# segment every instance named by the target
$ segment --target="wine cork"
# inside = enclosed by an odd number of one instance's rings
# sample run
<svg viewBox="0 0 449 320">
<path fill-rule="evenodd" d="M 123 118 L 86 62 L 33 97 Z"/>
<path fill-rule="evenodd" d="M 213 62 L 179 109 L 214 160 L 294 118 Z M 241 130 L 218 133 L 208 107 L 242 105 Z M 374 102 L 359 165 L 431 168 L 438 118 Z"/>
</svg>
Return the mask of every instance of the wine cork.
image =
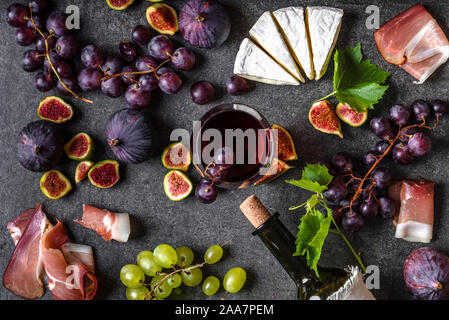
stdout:
<svg viewBox="0 0 449 320">
<path fill-rule="evenodd" d="M 270 212 L 266 209 L 262 202 L 254 195 L 252 195 L 243 202 L 241 203 L 240 208 L 243 213 L 246 217 L 256 229 L 266 222 L 271 216 Z"/>
</svg>

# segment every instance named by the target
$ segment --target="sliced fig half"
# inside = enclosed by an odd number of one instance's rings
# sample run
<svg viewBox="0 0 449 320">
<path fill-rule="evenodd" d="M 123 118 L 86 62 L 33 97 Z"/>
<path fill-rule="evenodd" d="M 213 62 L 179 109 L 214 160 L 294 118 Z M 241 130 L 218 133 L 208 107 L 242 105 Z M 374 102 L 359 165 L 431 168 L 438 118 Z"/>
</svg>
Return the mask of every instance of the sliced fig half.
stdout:
<svg viewBox="0 0 449 320">
<path fill-rule="evenodd" d="M 184 173 L 178 170 L 171 170 L 164 178 L 164 190 L 168 198 L 173 201 L 179 201 L 184 199 L 189 196 L 193 189 L 192 183 L 188 176 Z"/>
<path fill-rule="evenodd" d="M 277 139 L 278 159 L 285 161 L 297 160 L 298 158 L 296 151 L 295 145 L 292 138 L 290 134 L 286 129 L 281 126 L 277 124 L 273 124 L 271 128 L 277 130 Z"/>
<path fill-rule="evenodd" d="M 118 181 L 120 177 L 119 174 L 119 163 L 114 160 L 105 160 L 96 164 L 90 169 L 88 173 L 88 177 L 92 185 L 96 186 L 96 187 L 104 189 L 109 188 L 115 185 Z"/>
<path fill-rule="evenodd" d="M 78 163 L 78 164 L 75 171 L 75 180 L 76 184 L 77 184 L 86 178 L 88 175 L 89 170 L 91 169 L 94 164 L 94 162 L 89 160 L 85 160 Z"/>
<path fill-rule="evenodd" d="M 189 167 L 191 163 L 191 155 L 188 149 L 180 142 L 176 142 L 171 144 L 164 149 L 162 156 L 162 162 L 165 168 L 172 170 L 180 170 L 185 172 L 188 171 Z"/>
<path fill-rule="evenodd" d="M 52 170 L 44 173 L 41 178 L 40 183 L 40 188 L 44 195 L 51 199 L 56 200 L 61 198 L 70 192 L 72 188 L 70 181 L 58 170 Z"/>
<path fill-rule="evenodd" d="M 71 106 L 62 99 L 58 97 L 54 96 L 50 96 L 43 99 L 40 103 L 37 110 L 38 115 L 40 119 L 49 121 L 55 123 L 63 123 L 69 121 L 73 116 L 73 110 Z"/>
<path fill-rule="evenodd" d="M 107 3 L 109 7 L 115 10 L 124 10 L 128 8 L 134 1 L 135 0 L 106 0 Z"/>
<path fill-rule="evenodd" d="M 68 142 L 64 145 L 64 149 L 67 155 L 71 159 L 81 161 L 86 160 L 92 155 L 94 148 L 94 142 L 88 134 L 84 133 L 78 133 Z"/>
<path fill-rule="evenodd" d="M 341 129 L 341 124 L 339 119 L 335 112 L 333 107 L 331 103 L 326 100 L 322 100 L 314 103 L 310 109 L 309 114 L 309 120 L 313 127 L 321 132 L 336 135 L 343 139 L 343 135 Z"/>
<path fill-rule="evenodd" d="M 293 168 L 293 167 L 288 165 L 288 164 L 281 160 L 276 158 L 274 158 L 267 172 L 267 174 L 253 184 L 256 186 L 273 181 L 274 180 L 289 170 Z"/>
<path fill-rule="evenodd" d="M 362 125 L 366 122 L 368 116 L 368 112 L 367 111 L 358 113 L 359 112 L 354 111 L 348 104 L 345 104 L 339 103 L 336 108 L 336 112 L 339 118 L 344 122 L 354 127 L 358 127 Z"/>
<path fill-rule="evenodd" d="M 160 3 L 156 3 L 147 8 L 146 12 L 146 16 L 149 24 L 157 31 L 162 34 L 174 35 L 179 29 L 177 15 L 175 9 L 170 6 L 166 4 Z"/>
</svg>

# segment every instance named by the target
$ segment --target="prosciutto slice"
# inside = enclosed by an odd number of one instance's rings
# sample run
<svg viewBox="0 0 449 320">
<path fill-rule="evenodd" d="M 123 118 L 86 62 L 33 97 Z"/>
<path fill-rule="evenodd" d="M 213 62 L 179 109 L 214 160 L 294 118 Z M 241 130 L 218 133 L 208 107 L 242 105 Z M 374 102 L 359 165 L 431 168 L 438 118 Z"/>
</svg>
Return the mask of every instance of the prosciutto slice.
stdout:
<svg viewBox="0 0 449 320">
<path fill-rule="evenodd" d="M 129 214 L 125 213 L 114 213 L 107 210 L 101 209 L 88 205 L 83 205 L 83 213 L 82 220 L 73 220 L 76 222 L 87 228 L 94 230 L 106 241 L 113 239 L 120 242 L 127 242 L 130 234 L 130 227 Z"/>
<path fill-rule="evenodd" d="M 416 83 L 421 84 L 440 66 L 448 60 L 449 56 L 449 42 L 443 31 L 436 21 L 425 8 L 422 4 L 417 4 L 392 19 L 386 23 L 378 30 L 374 34 L 377 47 L 384 59 L 391 64 L 398 65 L 409 73 L 418 80 Z"/>
<path fill-rule="evenodd" d="M 32 213 L 23 213 L 8 224 L 8 230 L 12 231 L 13 241 L 20 234 L 14 251 L 3 276 L 3 284 L 8 290 L 21 297 L 28 299 L 34 299 L 43 295 L 44 291 L 44 286 L 42 281 L 43 271 L 43 265 L 40 247 L 42 237 L 46 229 L 51 225 L 42 209 L 39 203 Z M 27 215 L 29 218 L 29 223 L 25 223 Z"/>
<path fill-rule="evenodd" d="M 13 240 L 15 245 L 17 245 L 17 243 L 22 235 L 30 220 L 35 212 L 35 208 L 31 208 L 25 210 L 21 213 L 15 218 L 7 224 L 7 229 L 9 232 Z"/>
<path fill-rule="evenodd" d="M 48 280 L 48 286 L 54 299 L 59 300 L 91 300 L 95 296 L 98 286 L 98 282 L 94 273 L 84 264 L 78 261 L 77 254 L 81 252 L 77 248 L 70 245 L 70 241 L 62 224 L 58 221 L 57 225 L 46 231 L 43 236 L 41 246 L 43 263 L 45 268 Z M 66 257 L 64 251 L 69 253 Z"/>
<path fill-rule="evenodd" d="M 434 215 L 434 183 L 422 180 L 418 181 L 403 181 L 400 196 L 401 204 L 397 222 L 395 237 L 403 239 L 408 241 L 415 242 L 429 243 L 432 238 Z"/>
</svg>

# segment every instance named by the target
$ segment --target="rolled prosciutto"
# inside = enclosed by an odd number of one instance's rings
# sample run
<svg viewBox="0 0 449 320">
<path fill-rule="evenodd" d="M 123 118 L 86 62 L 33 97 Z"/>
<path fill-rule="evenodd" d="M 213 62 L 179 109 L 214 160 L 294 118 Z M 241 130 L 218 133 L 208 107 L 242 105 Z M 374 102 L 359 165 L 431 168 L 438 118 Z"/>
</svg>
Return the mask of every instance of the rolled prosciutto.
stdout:
<svg viewBox="0 0 449 320">
<path fill-rule="evenodd" d="M 101 209 L 85 204 L 83 207 L 83 213 L 82 220 L 74 220 L 74 222 L 78 223 L 87 228 L 93 230 L 106 241 L 113 239 L 120 242 L 127 242 L 130 234 L 130 225 L 129 214 L 125 213 L 114 213 L 107 210 Z"/>
<path fill-rule="evenodd" d="M 378 30 L 374 34 L 375 41 L 378 49 L 385 60 L 391 64 L 398 65 L 418 80 L 416 83 L 421 84 L 440 66 L 448 60 L 449 56 L 449 41 L 440 26 L 422 4 L 418 4 L 403 12 L 386 23 Z"/>
<path fill-rule="evenodd" d="M 434 215 L 434 183 L 423 180 L 418 181 L 403 181 L 400 194 L 401 205 L 397 221 L 396 232 L 395 237 L 403 239 L 408 241 L 415 242 L 429 243 L 432 239 Z"/>
</svg>

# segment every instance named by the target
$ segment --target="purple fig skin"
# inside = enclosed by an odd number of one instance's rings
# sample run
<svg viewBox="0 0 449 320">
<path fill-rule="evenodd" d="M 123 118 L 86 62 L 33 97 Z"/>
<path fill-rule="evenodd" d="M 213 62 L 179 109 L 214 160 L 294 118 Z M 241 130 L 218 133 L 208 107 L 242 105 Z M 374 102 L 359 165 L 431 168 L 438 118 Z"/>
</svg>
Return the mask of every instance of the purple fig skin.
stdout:
<svg viewBox="0 0 449 320">
<path fill-rule="evenodd" d="M 107 142 L 118 159 L 124 162 L 137 164 L 143 162 L 148 159 L 152 151 L 154 138 L 152 128 L 145 118 L 142 112 L 134 109 L 122 109 L 112 115 L 106 129 Z"/>
<path fill-rule="evenodd" d="M 231 27 L 230 19 L 225 7 L 216 1 L 214 0 L 191 0 L 183 6 L 179 14 L 179 27 L 182 37 L 193 46 L 199 48 L 213 48 L 219 46 L 225 42 L 229 35 Z"/>
<path fill-rule="evenodd" d="M 18 137 L 17 149 L 19 162 L 27 169 L 36 172 L 41 172 L 53 169 L 60 161 L 63 153 L 64 139 L 57 126 L 47 121 L 40 120 L 38 121 L 32 122 L 22 129 Z"/>
<path fill-rule="evenodd" d="M 444 254 L 433 248 L 426 247 L 415 250 L 409 254 L 404 263 L 403 275 L 406 287 L 415 298 L 429 300 L 441 300 L 447 297 L 449 290 L 449 258 Z"/>
</svg>

